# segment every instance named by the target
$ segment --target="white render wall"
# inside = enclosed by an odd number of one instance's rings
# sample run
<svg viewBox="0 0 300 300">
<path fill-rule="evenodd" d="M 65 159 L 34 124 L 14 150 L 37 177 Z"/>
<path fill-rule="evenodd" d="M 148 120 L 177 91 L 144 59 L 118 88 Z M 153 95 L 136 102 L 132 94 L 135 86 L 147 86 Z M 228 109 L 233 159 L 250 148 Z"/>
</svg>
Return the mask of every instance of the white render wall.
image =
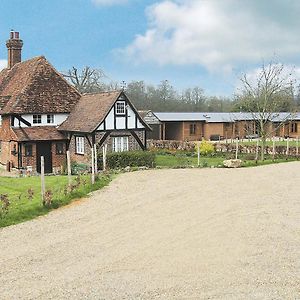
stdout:
<svg viewBox="0 0 300 300">
<path fill-rule="evenodd" d="M 114 109 L 112 108 L 108 114 L 105 120 L 106 130 L 112 130 L 116 129 L 121 130 L 126 129 L 126 118 L 127 117 L 118 115 L 116 117 L 116 128 L 114 128 Z M 144 125 L 139 121 L 138 117 L 129 105 L 128 105 L 126 109 L 127 109 L 128 119 L 128 127 L 127 129 L 143 129 Z M 103 121 L 97 129 L 98 130 L 104 130 L 104 123 Z M 137 119 L 137 128 L 136 125 L 136 117 Z"/>
<path fill-rule="evenodd" d="M 61 124 L 61 123 L 65 121 L 69 114 L 53 114 L 54 116 L 54 123 L 47 123 L 47 114 L 41 114 L 41 119 L 42 123 L 34 124 L 33 123 L 33 114 L 25 114 L 20 116 L 22 117 L 22 118 L 31 123 L 31 126 L 57 126 Z M 19 123 L 18 119 L 15 118 L 14 128 L 15 127 L 19 127 Z M 26 127 L 28 126 L 21 122 L 20 123 L 20 127 Z"/>
</svg>

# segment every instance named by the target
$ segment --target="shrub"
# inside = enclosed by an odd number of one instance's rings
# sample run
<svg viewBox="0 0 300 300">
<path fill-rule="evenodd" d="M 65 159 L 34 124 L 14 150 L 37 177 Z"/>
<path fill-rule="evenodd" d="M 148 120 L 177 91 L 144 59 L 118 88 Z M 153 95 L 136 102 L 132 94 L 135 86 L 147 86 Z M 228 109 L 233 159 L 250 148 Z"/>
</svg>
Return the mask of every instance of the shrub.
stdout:
<svg viewBox="0 0 300 300">
<path fill-rule="evenodd" d="M 82 163 L 72 162 L 71 165 L 71 170 L 72 174 L 83 174 L 88 172 L 90 168 L 87 164 Z"/>
<path fill-rule="evenodd" d="M 213 144 L 207 141 L 203 140 L 200 144 L 200 154 L 206 156 L 204 155 L 209 155 L 214 153 L 215 150 Z"/>
<path fill-rule="evenodd" d="M 117 169 L 124 168 L 128 166 L 133 167 L 145 166 L 150 168 L 155 167 L 155 153 L 147 151 L 129 151 L 127 152 L 118 152 L 108 153 L 107 156 L 107 167 L 111 169 Z M 98 155 L 99 166 L 102 166 L 102 155 Z"/>
</svg>

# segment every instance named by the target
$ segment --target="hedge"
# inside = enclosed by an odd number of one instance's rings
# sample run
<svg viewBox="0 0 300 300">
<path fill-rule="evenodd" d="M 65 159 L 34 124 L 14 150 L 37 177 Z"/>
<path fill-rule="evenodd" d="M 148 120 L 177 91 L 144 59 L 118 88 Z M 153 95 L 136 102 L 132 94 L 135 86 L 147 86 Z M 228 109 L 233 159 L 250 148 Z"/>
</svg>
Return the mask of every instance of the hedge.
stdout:
<svg viewBox="0 0 300 300">
<path fill-rule="evenodd" d="M 133 167 L 138 167 L 143 166 L 148 167 L 150 168 L 155 167 L 155 153 L 147 151 L 127 151 L 125 152 L 116 152 L 108 153 L 107 156 L 107 167 L 110 169 L 119 169 L 124 168 L 128 166 Z M 103 160 L 102 155 L 98 155 L 98 167 L 102 167 Z"/>
</svg>

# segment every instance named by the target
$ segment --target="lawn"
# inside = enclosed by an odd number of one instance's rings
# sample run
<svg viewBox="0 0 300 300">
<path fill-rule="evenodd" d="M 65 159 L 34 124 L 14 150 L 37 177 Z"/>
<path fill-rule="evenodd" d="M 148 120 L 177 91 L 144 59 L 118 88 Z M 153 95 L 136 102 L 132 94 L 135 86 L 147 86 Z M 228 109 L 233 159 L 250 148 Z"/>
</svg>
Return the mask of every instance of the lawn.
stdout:
<svg viewBox="0 0 300 300">
<path fill-rule="evenodd" d="M 92 187 L 88 176 L 73 177 L 73 186 L 72 191 L 68 192 L 66 188 L 67 186 L 68 180 L 67 176 L 45 176 L 46 191 L 51 191 L 52 197 L 52 203 L 49 207 L 45 207 L 42 205 L 41 198 L 40 177 L 33 176 L 35 177 L 18 178 L 0 177 L 0 195 L 7 195 L 10 204 L 8 210 L 7 214 L 0 216 L 0 227 L 2 227 L 18 223 L 31 219 L 37 216 L 45 214 L 51 210 L 67 204 L 71 202 L 74 199 L 82 197 L 92 191 L 100 188 L 108 184 L 111 179 L 109 176 L 101 176 Z"/>
<path fill-rule="evenodd" d="M 187 153 L 175 153 L 171 154 L 156 154 L 156 167 L 174 168 L 195 167 L 199 166 L 198 165 L 198 160 L 195 154 Z M 264 165 L 276 163 L 281 163 L 289 161 L 295 161 L 295 158 L 288 158 L 290 159 L 283 158 L 279 158 L 273 161 L 271 157 L 266 156 L 266 159 L 263 161 L 256 161 L 252 159 L 248 159 L 247 155 L 239 154 L 238 158 L 242 160 L 242 167 L 251 167 L 260 165 Z M 200 156 L 200 167 L 223 167 L 223 161 L 227 159 L 232 158 L 233 154 L 221 155 L 220 154 L 213 156 Z"/>
</svg>

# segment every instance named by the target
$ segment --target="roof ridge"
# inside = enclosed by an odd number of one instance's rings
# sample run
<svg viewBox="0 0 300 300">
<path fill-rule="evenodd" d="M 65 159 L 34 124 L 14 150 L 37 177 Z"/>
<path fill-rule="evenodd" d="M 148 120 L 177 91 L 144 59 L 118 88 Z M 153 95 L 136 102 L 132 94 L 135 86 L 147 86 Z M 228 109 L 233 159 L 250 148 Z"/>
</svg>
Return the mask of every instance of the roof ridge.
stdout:
<svg viewBox="0 0 300 300">
<path fill-rule="evenodd" d="M 83 96 L 90 95 L 107 94 L 106 93 L 108 94 L 111 93 L 121 93 L 122 90 L 114 90 L 112 91 L 102 91 L 96 92 L 84 93 L 82 94 Z"/>
</svg>

